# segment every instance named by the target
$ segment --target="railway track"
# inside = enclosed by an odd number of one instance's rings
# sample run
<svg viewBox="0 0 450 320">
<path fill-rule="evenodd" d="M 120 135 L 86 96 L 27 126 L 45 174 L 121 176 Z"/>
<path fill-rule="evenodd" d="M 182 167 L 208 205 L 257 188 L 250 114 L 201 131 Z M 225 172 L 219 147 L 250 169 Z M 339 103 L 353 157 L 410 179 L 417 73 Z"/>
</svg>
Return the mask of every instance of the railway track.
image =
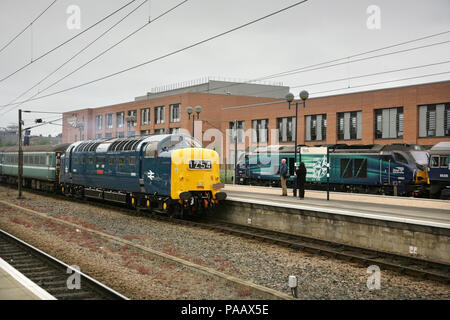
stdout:
<svg viewBox="0 0 450 320">
<path fill-rule="evenodd" d="M 70 198 L 76 201 L 105 208 L 110 208 L 121 211 L 127 214 L 136 215 L 144 215 L 151 218 L 177 224 L 188 225 L 253 239 L 274 243 L 295 249 L 336 258 L 352 262 L 356 262 L 366 265 L 374 265 L 413 276 L 428 279 L 440 281 L 446 283 L 450 283 L 450 265 L 428 261 L 411 257 L 346 245 L 314 238 L 301 236 L 245 225 L 235 224 L 228 222 L 211 219 L 193 220 L 183 220 L 148 212 L 143 213 L 136 212 L 136 210 L 112 204 L 82 199 Z M 66 197 L 46 194 L 39 192 L 41 195 L 66 199 Z"/>
<path fill-rule="evenodd" d="M 69 289 L 67 284 L 69 275 L 74 274 L 72 268 L 55 258 L 0 229 L 0 257 L 32 281 L 41 287 L 58 300 L 127 300 L 127 298 L 90 277 L 80 272 L 80 289 Z M 69 267 L 71 274 L 68 273 Z"/>
<path fill-rule="evenodd" d="M 324 255 L 349 261 L 361 263 L 365 265 L 375 265 L 407 274 L 433 280 L 441 281 L 445 283 L 450 283 L 450 265 L 434 262 L 427 261 L 411 257 L 398 255 L 380 251 L 371 250 L 364 248 L 344 245 L 319 239 L 290 234 L 249 226 L 235 224 L 223 221 L 213 220 L 206 220 L 201 222 L 193 221 L 187 221 L 188 224 L 240 236 L 278 244 L 295 249 Z"/>
</svg>

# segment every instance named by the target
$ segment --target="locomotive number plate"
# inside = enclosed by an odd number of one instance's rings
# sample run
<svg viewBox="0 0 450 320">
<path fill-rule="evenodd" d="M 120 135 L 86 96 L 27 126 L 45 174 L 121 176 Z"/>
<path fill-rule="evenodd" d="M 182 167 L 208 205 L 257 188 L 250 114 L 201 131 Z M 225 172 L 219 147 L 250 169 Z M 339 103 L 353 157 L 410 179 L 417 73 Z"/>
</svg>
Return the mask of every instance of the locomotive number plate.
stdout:
<svg viewBox="0 0 450 320">
<path fill-rule="evenodd" d="M 211 161 L 209 160 L 190 160 L 189 163 L 189 169 L 191 169 L 210 170 L 212 167 Z"/>
</svg>

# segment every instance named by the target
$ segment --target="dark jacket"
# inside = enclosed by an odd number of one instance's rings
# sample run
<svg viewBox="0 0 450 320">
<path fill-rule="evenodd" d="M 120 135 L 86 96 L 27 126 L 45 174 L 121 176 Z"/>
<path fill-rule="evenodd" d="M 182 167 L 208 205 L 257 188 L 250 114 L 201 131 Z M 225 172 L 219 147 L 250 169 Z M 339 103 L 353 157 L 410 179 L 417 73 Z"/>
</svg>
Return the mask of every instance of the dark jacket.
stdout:
<svg viewBox="0 0 450 320">
<path fill-rule="evenodd" d="M 280 176 L 282 177 L 286 177 L 286 176 L 288 172 L 287 168 L 287 164 L 281 164 L 280 171 Z"/>
<path fill-rule="evenodd" d="M 298 168 L 297 167 L 296 173 L 297 179 L 297 183 L 298 185 L 307 183 L 306 182 L 306 177 L 307 171 L 306 173 L 306 168 L 303 162 L 302 162 Z"/>
</svg>

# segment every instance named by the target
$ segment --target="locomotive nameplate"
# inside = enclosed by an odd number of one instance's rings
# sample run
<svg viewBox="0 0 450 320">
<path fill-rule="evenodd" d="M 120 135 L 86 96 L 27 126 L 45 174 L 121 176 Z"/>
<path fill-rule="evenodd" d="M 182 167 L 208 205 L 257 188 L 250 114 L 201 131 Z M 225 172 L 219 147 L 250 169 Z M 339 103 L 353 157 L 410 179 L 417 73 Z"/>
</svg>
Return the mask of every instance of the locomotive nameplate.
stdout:
<svg viewBox="0 0 450 320">
<path fill-rule="evenodd" d="M 189 169 L 202 170 L 210 170 L 212 167 L 211 161 L 209 160 L 190 160 L 189 163 Z"/>
</svg>

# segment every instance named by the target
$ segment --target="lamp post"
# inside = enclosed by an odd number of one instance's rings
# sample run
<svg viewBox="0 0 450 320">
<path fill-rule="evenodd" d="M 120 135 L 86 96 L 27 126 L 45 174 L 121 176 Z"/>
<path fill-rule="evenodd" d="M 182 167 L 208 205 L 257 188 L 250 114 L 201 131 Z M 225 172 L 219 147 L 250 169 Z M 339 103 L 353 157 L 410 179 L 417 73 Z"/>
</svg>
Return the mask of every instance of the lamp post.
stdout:
<svg viewBox="0 0 450 320">
<path fill-rule="evenodd" d="M 296 109 L 295 124 L 295 137 L 294 158 L 294 167 L 298 167 L 299 163 L 301 160 L 301 152 L 299 155 L 299 161 L 297 164 L 297 143 L 298 145 L 297 139 L 298 133 L 297 135 L 298 121 L 298 101 L 296 101 L 295 104 Z M 301 99 L 303 102 L 303 106 L 305 109 L 306 104 L 305 103 L 309 96 L 309 94 L 306 90 L 302 90 L 299 95 Z M 294 99 L 294 95 L 290 92 L 286 97 L 286 99 L 289 105 L 289 110 L 291 107 L 291 103 L 292 103 Z"/>
<path fill-rule="evenodd" d="M 190 120 L 192 114 L 192 135 L 194 138 L 195 133 L 194 131 L 195 119 L 199 120 L 199 114 L 201 113 L 202 109 L 202 107 L 200 106 L 196 106 L 195 109 L 191 107 L 187 107 L 186 111 L 187 111 Z M 195 110 L 196 115 L 193 113 Z"/>
</svg>

